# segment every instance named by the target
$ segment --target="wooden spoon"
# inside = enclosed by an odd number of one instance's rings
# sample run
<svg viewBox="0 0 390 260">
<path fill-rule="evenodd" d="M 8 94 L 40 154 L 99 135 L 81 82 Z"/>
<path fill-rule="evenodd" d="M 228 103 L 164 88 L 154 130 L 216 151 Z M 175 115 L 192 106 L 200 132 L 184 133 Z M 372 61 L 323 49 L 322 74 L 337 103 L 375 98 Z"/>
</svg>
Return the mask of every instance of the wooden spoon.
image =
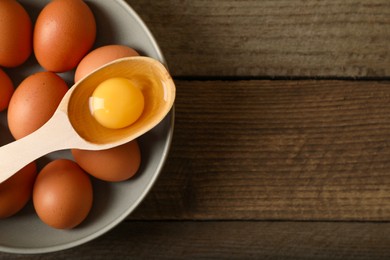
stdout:
<svg viewBox="0 0 390 260">
<path fill-rule="evenodd" d="M 172 107 L 175 99 L 175 85 L 170 75 L 164 66 L 156 60 L 146 57 L 130 57 L 116 60 L 101 67 L 82 79 L 70 88 L 63 98 L 51 119 L 39 129 L 29 135 L 0 148 L 0 183 L 6 180 L 27 164 L 42 156 L 54 151 L 73 148 L 93 150 L 101 150 L 111 148 L 131 141 L 150 130 L 163 120 Z M 121 129 L 109 129 L 102 126 L 93 118 L 89 109 L 89 100 L 95 88 L 103 81 L 113 77 L 123 77 L 128 78 L 134 83 L 141 88 L 145 101 L 143 113 L 137 121 L 129 126 Z"/>
</svg>

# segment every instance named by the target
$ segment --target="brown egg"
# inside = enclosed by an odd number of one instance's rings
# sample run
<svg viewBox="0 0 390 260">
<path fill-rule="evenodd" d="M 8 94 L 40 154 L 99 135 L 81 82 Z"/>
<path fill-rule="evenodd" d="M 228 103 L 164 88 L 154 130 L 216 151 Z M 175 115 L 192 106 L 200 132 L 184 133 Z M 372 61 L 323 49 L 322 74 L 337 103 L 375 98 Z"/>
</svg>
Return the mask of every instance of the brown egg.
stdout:
<svg viewBox="0 0 390 260">
<path fill-rule="evenodd" d="M 89 53 L 81 60 L 76 69 L 74 77 L 74 81 L 76 82 L 94 70 L 103 65 L 107 63 L 115 60 L 121 58 L 135 56 L 139 56 L 138 52 L 134 50 L 134 49 L 124 45 L 107 45 L 98 48 L 94 50 Z"/>
<path fill-rule="evenodd" d="M 14 0 L 0 0 L 0 31 L 1 35 L 0 40 L 0 65 L 6 67 L 15 67 L 20 65 L 25 62 L 32 52 L 32 23 L 30 18 L 23 6 Z"/>
<path fill-rule="evenodd" d="M 126 180 L 134 176 L 140 167 L 141 159 L 140 149 L 136 140 L 135 140 L 120 146 L 106 150 L 96 151 L 73 149 L 72 152 L 73 156 L 78 164 L 87 172 L 93 176 L 104 181 L 117 182 Z"/>
<path fill-rule="evenodd" d="M 4 182 L 0 184 L 0 218 L 6 218 L 11 216 L 15 214 L 21 210 L 27 203 L 31 197 L 34 182 L 37 174 L 35 162 L 32 162 L 23 168 L 10 178 Z"/>
<path fill-rule="evenodd" d="M 54 0 L 45 6 L 40 13 L 35 24 L 33 39 L 33 46 L 35 55 L 40 65 L 47 70 L 55 72 L 63 72 L 75 68 L 82 58 L 93 46 L 96 36 L 96 24 L 94 16 L 88 5 L 83 0 Z"/>
<path fill-rule="evenodd" d="M 59 229 L 70 229 L 76 227 L 86 218 L 92 207 L 93 197 L 93 191 L 90 177 L 73 161 L 65 159 L 59 159 L 51 162 L 44 167 L 38 175 L 33 190 L 33 202 L 36 212 L 41 220 L 49 226 Z"/>
<path fill-rule="evenodd" d="M 1 111 L 5 110 L 8 106 L 12 95 L 14 91 L 14 88 L 13 83 L 7 74 L 1 69 L 0 70 L 0 111 Z"/>
<path fill-rule="evenodd" d="M 63 97 L 67 91 L 68 87 L 64 80 L 54 73 L 50 72 L 39 72 L 26 78 L 16 89 L 10 101 L 7 114 L 9 128 L 15 139 L 19 139 L 33 132 L 39 128 L 51 118 Z"/>
</svg>

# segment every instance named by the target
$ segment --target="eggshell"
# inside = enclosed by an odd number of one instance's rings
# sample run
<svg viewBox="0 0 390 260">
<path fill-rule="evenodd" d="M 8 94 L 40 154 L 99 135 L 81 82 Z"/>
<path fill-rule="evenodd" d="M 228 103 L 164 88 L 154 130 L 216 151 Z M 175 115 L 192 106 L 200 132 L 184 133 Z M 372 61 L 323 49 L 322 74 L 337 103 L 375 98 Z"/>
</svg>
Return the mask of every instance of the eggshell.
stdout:
<svg viewBox="0 0 390 260">
<path fill-rule="evenodd" d="M 96 24 L 94 16 L 87 4 L 81 0 L 54 0 L 45 6 L 39 14 L 35 25 L 33 39 L 33 46 L 35 55 L 40 65 L 49 71 L 58 72 L 62 72 L 70 70 L 76 67 L 85 54 L 92 48 L 96 37 Z"/>
<path fill-rule="evenodd" d="M 135 140 L 123 145 L 105 150 L 95 151 L 75 149 L 72 149 L 72 154 L 76 161 L 86 172 L 99 179 L 106 181 L 115 182 L 127 180 L 135 175 L 139 168 L 141 163 L 141 155 L 139 146 L 137 141 Z"/>
<path fill-rule="evenodd" d="M 14 91 L 14 88 L 13 83 L 7 74 L 1 69 L 0 70 L 0 111 L 1 111 L 5 110 L 8 106 L 11 98 Z"/>
<path fill-rule="evenodd" d="M 4 182 L 0 184 L 0 218 L 6 218 L 11 216 L 15 214 L 21 210 L 27 203 L 30 200 L 34 183 L 37 174 L 36 165 L 34 161 L 23 168 L 10 178 Z"/>
<path fill-rule="evenodd" d="M 68 89 L 67 85 L 63 79 L 54 73 L 50 72 L 38 72 L 24 79 L 16 89 L 10 101 L 7 113 L 8 126 L 15 139 L 19 139 L 33 132 L 39 128 L 51 118 Z"/>
<path fill-rule="evenodd" d="M 94 70 L 107 63 L 115 60 L 121 58 L 135 56 L 139 56 L 138 52 L 132 48 L 124 45 L 107 45 L 98 48 L 94 50 L 89 53 L 81 60 L 76 69 L 74 77 L 74 81 L 76 82 Z"/>
<path fill-rule="evenodd" d="M 93 199 L 93 188 L 89 176 L 73 161 L 65 159 L 59 159 L 51 162 L 44 167 L 38 175 L 33 190 L 33 202 L 36 213 L 43 222 L 52 227 L 59 229 L 70 229 L 76 227 L 86 218 L 92 207 Z"/>
<path fill-rule="evenodd" d="M 0 65 L 6 67 L 15 67 L 20 65 L 26 61 L 32 52 L 32 24 L 31 19 L 23 6 L 14 0 L 0 0 L 0 31 L 1 35 L 0 40 Z"/>
</svg>

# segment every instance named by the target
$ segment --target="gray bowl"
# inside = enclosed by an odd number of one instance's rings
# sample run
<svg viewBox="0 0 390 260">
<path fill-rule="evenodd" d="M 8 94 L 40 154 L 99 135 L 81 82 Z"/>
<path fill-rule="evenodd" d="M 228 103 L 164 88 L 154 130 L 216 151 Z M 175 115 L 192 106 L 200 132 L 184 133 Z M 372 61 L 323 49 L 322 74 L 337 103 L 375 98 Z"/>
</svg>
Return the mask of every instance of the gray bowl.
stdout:
<svg viewBox="0 0 390 260">
<path fill-rule="evenodd" d="M 77 227 L 71 230 L 58 230 L 50 227 L 43 223 L 37 216 L 30 201 L 23 210 L 9 218 L 0 220 L 0 251 L 12 253 L 46 253 L 66 249 L 80 245 L 100 236 L 113 228 L 126 218 L 140 203 L 151 188 L 162 168 L 167 156 L 173 133 L 174 113 L 173 109 L 159 125 L 138 139 L 140 144 L 142 155 L 141 167 L 136 177 L 127 181 L 118 183 L 110 183 L 97 180 L 92 178 L 94 191 L 94 202 L 92 210 L 85 221 Z M 165 63 L 164 58 L 153 36 L 139 17 L 126 2 L 119 0 L 87 0 L 86 2 L 94 13 L 97 23 L 98 32 L 95 47 L 110 44 L 123 44 L 133 47 L 143 55 L 151 57 Z M 32 57 L 20 68 L 7 70 L 16 86 L 26 77 L 35 72 L 44 70 L 36 64 L 36 60 Z M 34 22 L 42 7 L 50 1 L 47 0 L 21 0 L 22 5 L 26 8 Z M 0 117 L 0 145 L 10 142 L 12 138 L 7 127 L 6 112 L 1 112 Z M 67 150 L 46 155 L 38 161 L 39 168 L 51 160 L 57 158 L 67 158 L 72 159 L 71 153 Z M 70 85 L 73 78 L 73 72 L 60 74 Z"/>
</svg>

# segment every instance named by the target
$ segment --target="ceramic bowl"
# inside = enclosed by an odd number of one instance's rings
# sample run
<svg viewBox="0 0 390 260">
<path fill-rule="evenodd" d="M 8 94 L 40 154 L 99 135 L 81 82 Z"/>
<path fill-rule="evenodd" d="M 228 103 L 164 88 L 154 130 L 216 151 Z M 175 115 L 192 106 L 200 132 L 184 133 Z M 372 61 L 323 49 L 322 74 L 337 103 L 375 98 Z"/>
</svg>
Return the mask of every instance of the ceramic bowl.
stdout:
<svg viewBox="0 0 390 260">
<path fill-rule="evenodd" d="M 93 207 L 86 220 L 76 228 L 69 230 L 57 230 L 46 225 L 37 217 L 31 201 L 17 214 L 9 218 L 0 220 L 0 251 L 14 253 L 47 253 L 74 247 L 95 239 L 113 228 L 125 219 L 140 203 L 151 188 L 161 170 L 167 155 L 171 141 L 173 129 L 174 113 L 173 109 L 159 125 L 138 139 L 142 154 L 142 164 L 136 177 L 127 181 L 116 183 L 103 182 L 92 178 L 94 191 L 94 202 Z M 117 0 L 85 0 L 94 13 L 97 24 L 97 37 L 95 47 L 111 44 L 123 44 L 134 48 L 142 55 L 151 57 L 165 63 L 164 58 L 153 36 L 141 19 L 125 1 Z M 10 75 L 16 87 L 25 77 L 35 72 L 43 70 L 32 56 L 21 68 L 6 70 Z M 25 7 L 34 22 L 42 7 L 50 1 L 44 0 L 20 0 L 19 2 Z M 0 112 L 0 146 L 12 141 L 6 122 L 6 112 Z M 55 158 L 72 158 L 70 151 L 62 151 L 47 155 L 39 160 L 38 165 L 42 165 Z M 73 77 L 73 72 L 59 74 L 71 85 Z"/>
</svg>

